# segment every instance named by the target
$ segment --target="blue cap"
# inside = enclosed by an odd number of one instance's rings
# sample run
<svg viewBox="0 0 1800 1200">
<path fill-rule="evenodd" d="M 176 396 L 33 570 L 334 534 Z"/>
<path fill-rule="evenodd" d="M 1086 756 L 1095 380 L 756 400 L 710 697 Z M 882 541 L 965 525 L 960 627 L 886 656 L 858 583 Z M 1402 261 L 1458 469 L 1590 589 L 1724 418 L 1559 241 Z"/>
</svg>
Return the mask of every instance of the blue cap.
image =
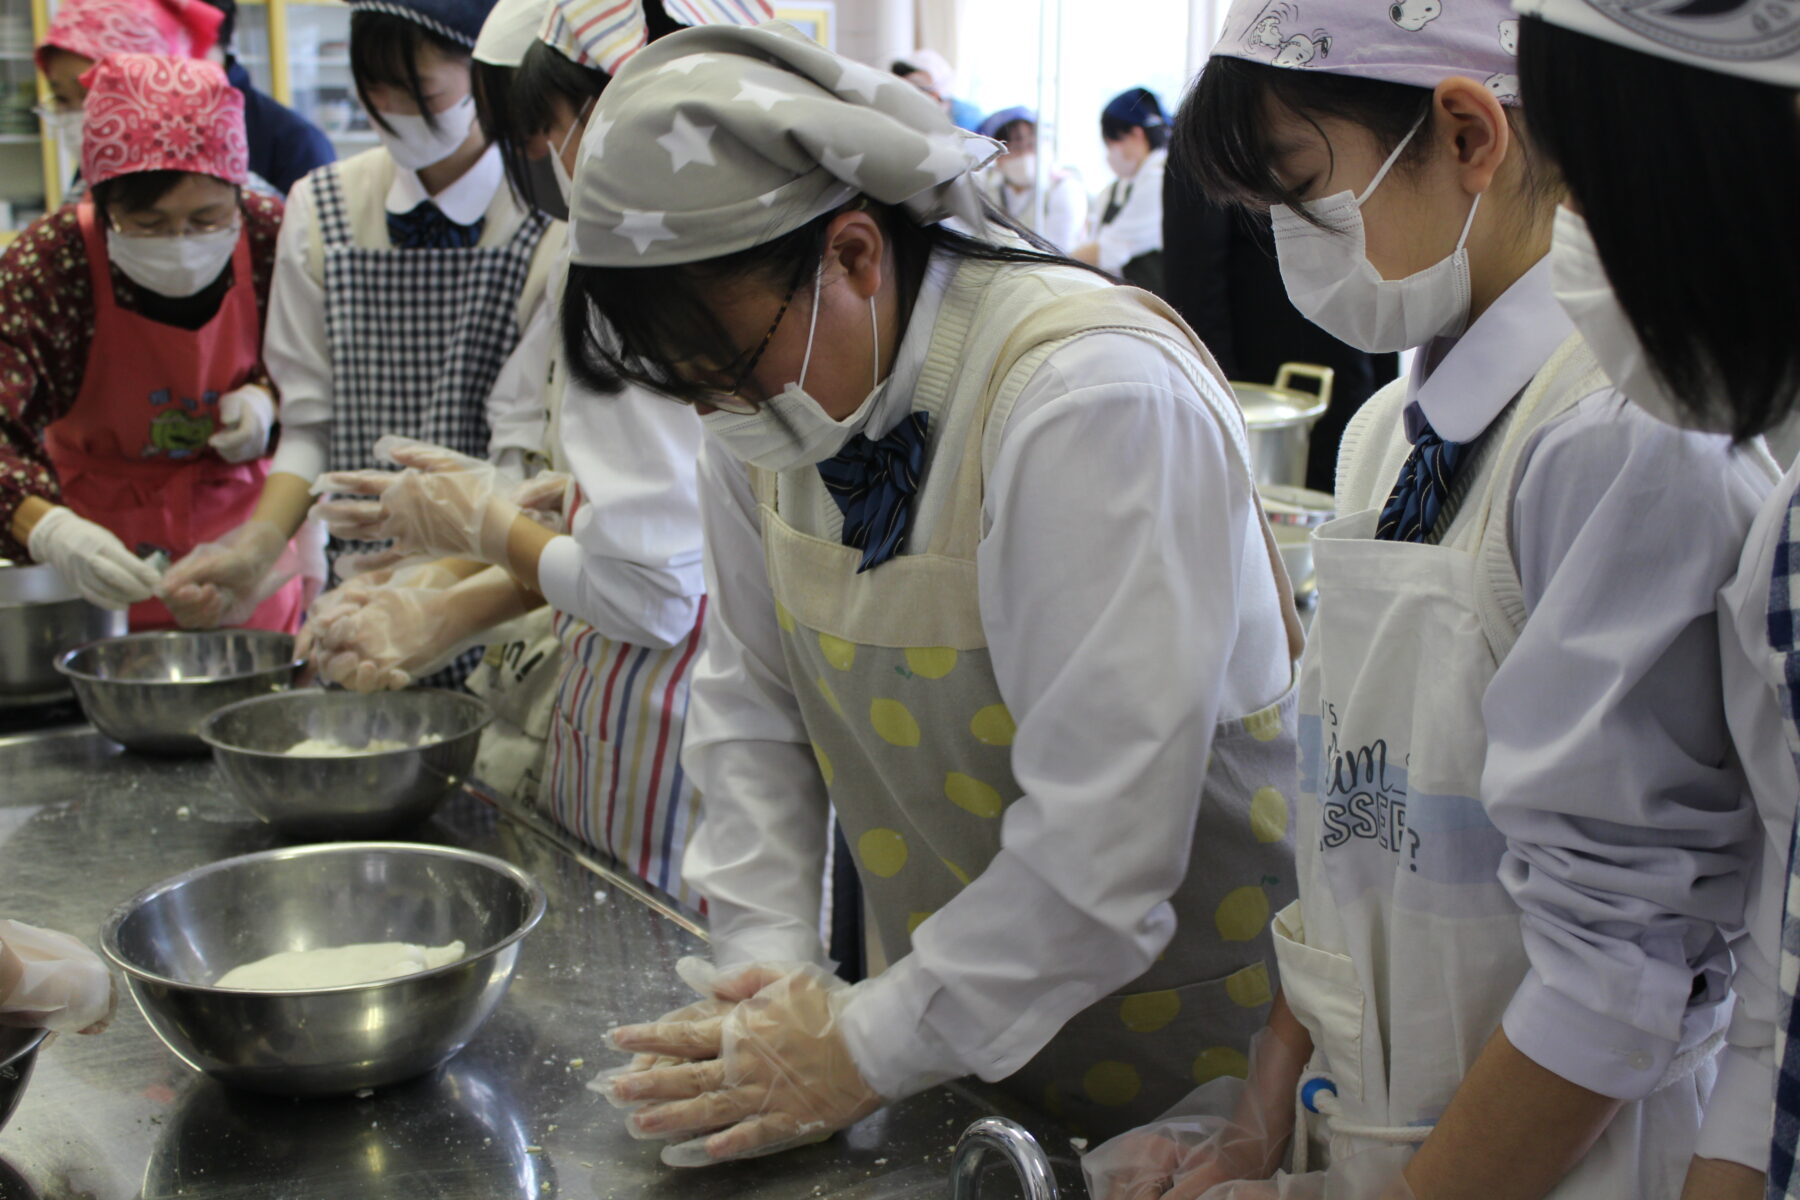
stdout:
<svg viewBox="0 0 1800 1200">
<path fill-rule="evenodd" d="M 1147 89 L 1138 86 L 1121 93 L 1108 102 L 1103 111 L 1103 118 L 1127 127 L 1138 126 L 1149 128 L 1165 126 L 1167 122 L 1162 106 L 1155 95 Z"/>
<path fill-rule="evenodd" d="M 495 4 L 495 0 L 348 0 L 353 10 L 382 12 L 412 21 L 451 41 L 473 49 L 486 19 Z"/>
<path fill-rule="evenodd" d="M 1024 121 L 1036 126 L 1037 118 L 1034 110 L 1024 106 L 1013 106 L 993 113 L 982 120 L 976 132 L 985 137 L 1000 140 L 1001 134 L 1009 124 L 1019 121 Z"/>
</svg>

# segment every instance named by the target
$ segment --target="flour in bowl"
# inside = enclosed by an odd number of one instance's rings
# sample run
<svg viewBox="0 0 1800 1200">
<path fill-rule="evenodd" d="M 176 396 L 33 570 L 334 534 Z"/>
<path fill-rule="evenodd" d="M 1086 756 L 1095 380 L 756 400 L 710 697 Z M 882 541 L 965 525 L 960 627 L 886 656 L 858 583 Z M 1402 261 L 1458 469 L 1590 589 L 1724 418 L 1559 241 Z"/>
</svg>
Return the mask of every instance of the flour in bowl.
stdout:
<svg viewBox="0 0 1800 1200">
<path fill-rule="evenodd" d="M 371 983 L 397 978 L 452 963 L 465 956 L 464 942 L 457 940 L 438 948 L 400 942 L 366 943 L 279 953 L 230 969 L 215 982 L 217 987 L 256 990 L 297 990 Z"/>
<path fill-rule="evenodd" d="M 443 739 L 430 737 L 416 743 L 398 740 L 372 739 L 364 746 L 354 746 L 322 738 L 309 738 L 295 744 L 282 752 L 285 756 L 300 757 L 353 757 L 368 753 L 390 752 L 425 747 Z"/>
</svg>

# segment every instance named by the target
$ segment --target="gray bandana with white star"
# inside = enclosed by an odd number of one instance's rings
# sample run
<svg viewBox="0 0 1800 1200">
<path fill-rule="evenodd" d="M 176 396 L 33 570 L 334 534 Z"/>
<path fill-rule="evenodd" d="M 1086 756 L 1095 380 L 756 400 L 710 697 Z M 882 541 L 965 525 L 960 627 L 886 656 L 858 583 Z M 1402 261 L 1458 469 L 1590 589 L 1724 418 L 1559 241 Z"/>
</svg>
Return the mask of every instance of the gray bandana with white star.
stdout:
<svg viewBox="0 0 1800 1200">
<path fill-rule="evenodd" d="M 984 229 L 980 193 L 970 174 L 998 153 L 997 143 L 957 129 L 925 95 L 898 77 L 833 54 L 782 22 L 753 27 L 705 26 L 670 34 L 633 56 L 601 96 L 582 139 L 570 205 L 572 260 L 582 265 L 624 267 L 669 265 L 709 260 L 767 243 L 859 196 L 906 207 L 923 225 L 954 216 L 972 233 Z"/>
</svg>

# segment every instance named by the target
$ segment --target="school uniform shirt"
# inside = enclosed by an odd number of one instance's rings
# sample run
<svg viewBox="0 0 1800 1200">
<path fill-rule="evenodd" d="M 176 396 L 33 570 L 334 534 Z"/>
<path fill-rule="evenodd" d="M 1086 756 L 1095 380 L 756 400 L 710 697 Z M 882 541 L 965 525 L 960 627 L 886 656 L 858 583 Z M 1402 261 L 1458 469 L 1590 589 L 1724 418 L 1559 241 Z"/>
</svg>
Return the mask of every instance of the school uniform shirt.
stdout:
<svg viewBox="0 0 1800 1200">
<path fill-rule="evenodd" d="M 325 468 L 330 442 L 333 384 L 325 311 L 325 294 L 316 199 L 307 179 L 292 191 L 275 256 L 277 263 L 265 332 L 265 362 L 280 391 L 282 436 L 271 469 L 313 479 Z M 468 171 L 435 196 L 429 194 L 415 172 L 396 166 L 384 206 L 389 214 L 405 214 L 425 200 L 433 200 L 450 220 L 468 225 L 485 216 L 506 180 L 499 150 L 491 146 Z M 539 387 L 501 387 L 498 379 L 487 400 L 491 458 L 537 454 L 543 447 L 542 391 Z M 526 330 L 546 303 L 548 273 L 561 259 L 561 228 L 556 226 L 540 243 L 528 282 L 519 295 L 518 328 Z M 534 351 L 521 339 L 501 371 L 503 380 L 518 362 L 517 380 L 542 370 L 542 359 L 533 364 L 526 358 Z M 513 236 L 517 226 L 489 220 L 477 245 L 483 248 L 501 245 Z M 385 240 L 367 246 L 372 249 L 388 248 Z"/>
<path fill-rule="evenodd" d="M 74 202 L 36 220 L 0 254 L 0 557 L 29 561 L 28 550 L 11 536 L 12 520 L 19 503 L 31 495 L 59 504 L 61 493 L 43 441 L 44 431 L 68 412 L 81 391 L 95 331 L 95 312 L 88 258 Z M 196 328 L 213 315 L 233 281 L 229 267 L 217 281 L 193 297 L 169 298 L 150 293 L 134 284 L 114 265 L 110 272 L 118 307 L 185 328 Z M 243 197 L 241 220 L 249 238 L 258 312 L 267 311 L 283 209 L 279 200 L 246 192 Z M 267 373 L 259 371 L 252 381 L 268 385 Z"/>
<path fill-rule="evenodd" d="M 1099 248 L 1099 266 L 1110 273 L 1119 274 L 1128 262 L 1161 249 L 1163 245 L 1163 187 L 1168 155 L 1166 148 L 1152 151 L 1132 179 L 1117 179 L 1102 193 L 1093 215 L 1097 222 L 1096 238 Z M 1109 222 L 1105 215 L 1116 205 L 1117 211 Z"/>
<path fill-rule="evenodd" d="M 991 171 L 982 179 L 983 188 L 991 202 L 1018 223 L 1065 253 L 1071 251 L 1079 244 L 1088 220 L 1088 199 L 1079 176 L 1073 171 L 1057 168 L 1050 171 L 1041 227 L 1036 221 L 1035 188 L 1017 189 L 1010 186 L 998 170 Z"/>
<path fill-rule="evenodd" d="M 954 903 L 1009 924 L 1003 937 L 991 923 L 953 922 L 869 983 L 855 1010 L 859 1069 L 876 1089 L 896 1095 L 921 1078 L 950 1078 L 1029 1058 L 1052 1039 L 1061 1023 L 1042 1011 L 1046 987 L 1097 997 L 1144 973 L 1174 934 L 1166 881 L 1184 874 L 1206 765 L 1201 747 L 1220 717 L 1262 709 L 1290 687 L 1285 632 L 1273 597 L 1265 550 L 1222 430 L 1201 403 L 1169 404 L 1168 395 L 1192 395 L 1185 375 L 1163 352 L 1128 334 L 1094 334 L 1050 353 L 1023 389 L 1003 428 L 982 504 L 984 535 L 977 555 L 981 616 L 995 674 L 1017 726 L 1011 765 L 1024 794 L 1005 811 L 1002 850 Z M 712 611 L 690 701 L 683 763 L 705 796 L 706 817 L 683 866 L 687 879 L 707 896 L 717 961 L 823 961 L 817 926 L 827 833 L 827 794 L 789 678 L 747 469 L 709 438 L 701 457 L 701 500 Z M 864 433 L 879 439 L 906 417 L 952 265 L 939 256 L 928 271 L 886 386 L 872 401 Z M 1096 688 L 1111 689 L 1138 751 L 1122 757 L 1093 718 Z M 1214 503 L 1182 509 L 1239 517 L 1171 523 L 1163 498 L 1171 488 L 1202 489 Z M 907 544 L 922 547 L 948 512 L 913 511 Z M 1071 846 L 1106 846 L 1070 868 Z"/>
<path fill-rule="evenodd" d="M 1587 396 L 1536 431 L 1524 451 L 1511 509 L 1512 550 L 1528 617 L 1481 701 L 1489 746 L 1481 777 L 1481 803 L 1507 842 L 1499 877 L 1518 907 L 1529 970 L 1504 1013 L 1503 1028 L 1515 1047 L 1548 1070 L 1602 1095 L 1643 1097 L 1678 1050 L 1685 1013 L 1720 1000 L 1732 969 L 1726 940 L 1740 922 L 1752 849 L 1744 777 L 1736 766 L 1723 705 L 1715 596 L 1735 572 L 1745 533 L 1768 486 L 1767 474 L 1722 437 L 1680 431 L 1645 414 L 1610 387 Z M 1429 346 L 1409 382 L 1408 421 L 1423 417 L 1446 440 L 1468 442 L 1485 432 L 1573 328 L 1552 296 L 1547 259 L 1514 283 L 1436 365 Z"/>
</svg>

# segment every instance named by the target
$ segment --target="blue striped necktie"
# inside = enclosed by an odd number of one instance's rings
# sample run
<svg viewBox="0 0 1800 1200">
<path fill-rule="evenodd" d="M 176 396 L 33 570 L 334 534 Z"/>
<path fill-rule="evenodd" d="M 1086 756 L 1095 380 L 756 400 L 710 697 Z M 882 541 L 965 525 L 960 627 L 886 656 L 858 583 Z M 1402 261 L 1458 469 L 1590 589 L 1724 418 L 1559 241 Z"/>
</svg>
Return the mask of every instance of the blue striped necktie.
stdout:
<svg viewBox="0 0 1800 1200">
<path fill-rule="evenodd" d="M 485 216 L 467 225 L 454 222 L 432 200 L 424 200 L 406 213 L 387 213 L 387 226 L 391 244 L 400 249 L 435 248 L 463 249 L 478 245 L 484 228 Z"/>
<path fill-rule="evenodd" d="M 916 411 L 878 441 L 857 435 L 838 454 L 816 466 L 827 488 L 843 515 L 842 544 L 863 551 L 857 574 L 865 572 L 896 556 L 904 542 L 911 502 L 922 474 L 929 419 L 926 411 Z"/>
<path fill-rule="evenodd" d="M 1457 443 L 1444 441 L 1427 422 L 1422 424 L 1399 478 L 1379 515 L 1375 539 L 1419 543 L 1427 542 L 1436 527 L 1458 471 L 1477 442 Z"/>
</svg>

